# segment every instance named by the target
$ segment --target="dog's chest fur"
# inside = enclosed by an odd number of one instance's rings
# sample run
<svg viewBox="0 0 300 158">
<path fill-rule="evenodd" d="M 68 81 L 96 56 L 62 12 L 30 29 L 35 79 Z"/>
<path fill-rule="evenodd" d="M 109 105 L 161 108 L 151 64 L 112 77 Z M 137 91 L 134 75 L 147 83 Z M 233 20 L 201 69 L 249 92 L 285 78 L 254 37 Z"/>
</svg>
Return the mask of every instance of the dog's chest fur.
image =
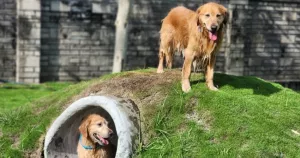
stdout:
<svg viewBox="0 0 300 158">
<path fill-rule="evenodd" d="M 109 158 L 110 156 L 110 148 L 109 146 L 105 146 L 99 149 L 95 149 L 89 150 L 85 149 L 80 145 L 82 144 L 78 144 L 77 149 L 78 154 L 78 158 Z"/>
</svg>

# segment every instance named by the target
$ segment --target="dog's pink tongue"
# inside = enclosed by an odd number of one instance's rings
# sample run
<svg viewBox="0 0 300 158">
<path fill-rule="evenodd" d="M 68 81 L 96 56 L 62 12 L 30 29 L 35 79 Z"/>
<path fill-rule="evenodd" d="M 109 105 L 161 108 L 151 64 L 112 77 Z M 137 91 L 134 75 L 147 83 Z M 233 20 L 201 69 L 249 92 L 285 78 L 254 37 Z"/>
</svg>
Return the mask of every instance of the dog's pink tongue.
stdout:
<svg viewBox="0 0 300 158">
<path fill-rule="evenodd" d="M 209 38 L 214 41 L 217 40 L 217 35 L 210 32 L 209 33 Z"/>
<path fill-rule="evenodd" d="M 102 142 L 104 145 L 108 145 L 109 143 L 107 140 L 101 137 L 99 137 Z"/>
</svg>

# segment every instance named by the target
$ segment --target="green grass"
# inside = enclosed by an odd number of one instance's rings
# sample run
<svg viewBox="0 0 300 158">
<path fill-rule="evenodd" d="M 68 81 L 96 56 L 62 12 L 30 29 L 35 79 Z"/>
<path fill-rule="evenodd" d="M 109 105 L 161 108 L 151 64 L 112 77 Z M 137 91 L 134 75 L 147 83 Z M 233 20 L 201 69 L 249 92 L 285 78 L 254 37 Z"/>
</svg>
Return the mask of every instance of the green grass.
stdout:
<svg viewBox="0 0 300 158">
<path fill-rule="evenodd" d="M 1 101 L 0 110 L 0 157 L 9 157 L 13 158 L 22 157 L 24 151 L 36 147 L 37 141 L 41 135 L 46 129 L 53 117 L 57 115 L 59 108 L 55 105 L 57 101 L 63 101 L 63 92 L 67 91 L 60 91 L 68 86 L 72 83 L 62 83 L 58 82 L 56 83 L 46 83 L 38 85 L 29 85 L 7 84 L 2 84 L 0 88 L 0 96 L 1 94 L 0 103 Z M 43 106 L 42 110 L 38 108 L 39 106 Z M 50 105 L 50 107 L 46 107 Z"/>
<path fill-rule="evenodd" d="M 57 91 L 66 87 L 70 85 L 72 83 L 62 82 L 48 82 L 50 83 L 39 84 L 41 85 L 21 84 L 0 84 L 0 103 L 1 101 L 0 107 L 0 111 L 4 109 L 9 109 L 24 105 L 37 99 L 41 97 Z"/>
<path fill-rule="evenodd" d="M 179 83 L 175 85 L 164 102 L 159 106 L 158 111 L 152 121 L 153 128 L 156 134 L 151 140 L 149 144 L 145 144 L 140 150 L 137 156 L 141 157 L 220 157 L 300 157 L 300 136 L 292 132 L 292 130 L 300 131 L 300 95 L 292 90 L 284 88 L 278 84 L 271 83 L 252 77 L 239 77 L 217 74 L 215 78 L 215 83 L 220 86 L 218 92 L 208 91 L 203 82 L 194 81 L 192 87 L 192 92 L 185 94 L 181 92 L 181 87 Z M 187 119 L 187 114 L 194 114 L 195 119 Z M 193 79 L 202 77 L 194 74 Z"/>
<path fill-rule="evenodd" d="M 215 74 L 215 84 L 219 87 L 219 91 L 209 91 L 206 87 L 201 74 L 192 74 L 192 91 L 188 93 L 183 93 L 179 81 L 167 86 L 162 84 L 158 85 L 168 87 L 163 89 L 167 93 L 163 97 L 163 101 L 157 104 L 156 108 L 150 107 L 151 113 L 146 116 L 148 132 L 152 133 L 147 143 L 141 145 L 135 156 L 144 158 L 163 157 L 196 157 L 283 157 L 300 157 L 300 136 L 292 131 L 300 131 L 300 94 L 277 84 L 268 82 L 254 77 L 239 77 L 220 74 Z M 64 106 L 75 96 L 90 86 L 99 82 L 117 77 L 130 77 L 126 71 L 122 73 L 107 75 L 101 78 L 72 85 L 62 89 L 51 93 L 37 100 L 33 97 L 32 102 L 27 99 L 14 106 L 19 108 L 11 108 L 5 105 L 5 110 L 0 110 L 0 157 L 21 157 L 24 153 L 38 148 L 38 140 L 46 131 L 52 120 L 56 118 L 62 111 Z M 134 97 L 143 97 L 143 92 L 134 92 Z M 1 96 L 12 95 L 8 93 L 2 93 L 3 89 L 0 89 Z M 149 72 L 153 71 L 148 69 L 146 70 L 140 70 L 137 72 Z M 43 90 L 43 88 L 38 88 L 31 92 L 38 91 Z M 36 98 L 40 95 L 38 92 Z"/>
</svg>

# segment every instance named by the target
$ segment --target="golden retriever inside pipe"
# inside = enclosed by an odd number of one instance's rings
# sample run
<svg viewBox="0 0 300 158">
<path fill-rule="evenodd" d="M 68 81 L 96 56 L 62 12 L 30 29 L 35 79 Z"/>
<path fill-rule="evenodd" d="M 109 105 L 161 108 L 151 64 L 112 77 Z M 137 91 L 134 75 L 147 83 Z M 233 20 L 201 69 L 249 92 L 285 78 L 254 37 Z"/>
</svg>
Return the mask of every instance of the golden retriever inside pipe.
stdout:
<svg viewBox="0 0 300 158">
<path fill-rule="evenodd" d="M 77 150 L 78 158 L 106 158 L 115 157 L 112 153 L 112 148 L 108 140 L 107 140 L 113 133 L 113 131 L 108 127 L 108 123 L 104 118 L 99 115 L 96 114 L 92 114 L 83 120 L 79 128 L 80 133 L 79 142 L 78 140 Z"/>
<path fill-rule="evenodd" d="M 192 62 L 196 61 L 202 65 L 205 70 L 206 84 L 210 90 L 217 90 L 213 83 L 214 67 L 216 59 L 216 53 L 220 48 L 225 30 L 228 16 L 227 9 L 223 6 L 216 3 L 210 2 L 199 7 L 196 12 L 181 6 L 172 9 L 162 21 L 162 25 L 160 33 L 159 63 L 157 70 L 157 73 L 163 73 L 163 62 L 165 57 L 167 67 L 172 68 L 172 63 L 174 51 L 182 51 L 184 56 L 184 62 L 182 70 L 182 89 L 185 93 L 191 90 L 189 79 L 190 78 Z"/>
</svg>

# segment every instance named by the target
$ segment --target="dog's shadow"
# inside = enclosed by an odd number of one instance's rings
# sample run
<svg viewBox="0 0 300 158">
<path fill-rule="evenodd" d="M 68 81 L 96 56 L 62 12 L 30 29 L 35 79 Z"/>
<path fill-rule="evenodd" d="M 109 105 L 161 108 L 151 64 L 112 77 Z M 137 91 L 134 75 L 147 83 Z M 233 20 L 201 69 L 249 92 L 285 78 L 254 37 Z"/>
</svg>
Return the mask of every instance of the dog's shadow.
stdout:
<svg viewBox="0 0 300 158">
<path fill-rule="evenodd" d="M 270 96 L 271 95 L 280 91 L 281 89 L 275 86 L 269 82 L 267 81 L 265 81 L 256 77 L 248 76 L 237 76 L 215 73 L 214 76 L 214 83 L 217 88 L 221 89 L 222 87 L 229 86 L 234 88 L 235 89 L 251 89 L 253 90 L 253 94 L 258 95 Z M 205 83 L 205 81 L 204 77 L 201 77 L 201 79 L 191 81 L 191 85 L 196 84 L 200 82 Z"/>
</svg>

